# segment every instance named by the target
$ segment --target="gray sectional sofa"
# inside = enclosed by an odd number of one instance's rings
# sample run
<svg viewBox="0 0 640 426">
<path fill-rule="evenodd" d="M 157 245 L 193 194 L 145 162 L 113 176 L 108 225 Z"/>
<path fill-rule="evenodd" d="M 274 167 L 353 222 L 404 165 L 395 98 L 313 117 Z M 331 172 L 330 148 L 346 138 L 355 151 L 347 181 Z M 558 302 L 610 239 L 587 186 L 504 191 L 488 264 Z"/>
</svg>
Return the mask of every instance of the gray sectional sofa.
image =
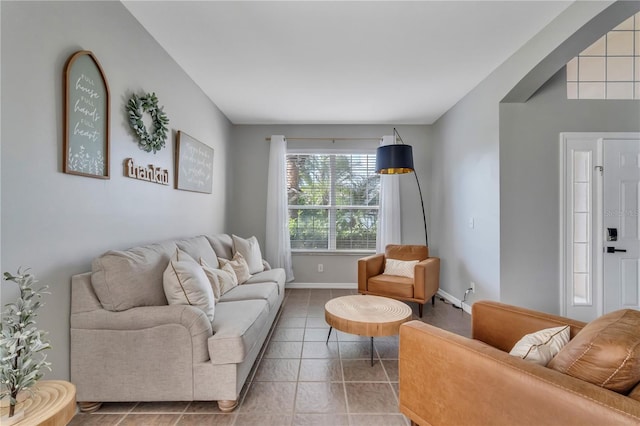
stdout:
<svg viewBox="0 0 640 426">
<path fill-rule="evenodd" d="M 168 305 L 163 288 L 163 273 L 173 252 L 179 248 L 195 259 L 204 259 L 208 265 L 218 266 L 218 257 L 232 259 L 233 242 L 230 235 L 222 234 L 161 243 L 119 251 L 109 251 L 93 261 L 92 272 L 72 276 L 71 313 L 71 381 L 76 385 L 81 411 L 97 410 L 102 402 L 143 401 L 217 401 L 221 411 L 231 411 L 236 407 L 239 394 L 262 347 L 284 299 L 285 274 L 282 269 L 270 269 L 255 274 L 246 282 L 223 294 L 215 307 L 214 319 L 211 323 L 203 311 L 191 305 Z"/>
</svg>

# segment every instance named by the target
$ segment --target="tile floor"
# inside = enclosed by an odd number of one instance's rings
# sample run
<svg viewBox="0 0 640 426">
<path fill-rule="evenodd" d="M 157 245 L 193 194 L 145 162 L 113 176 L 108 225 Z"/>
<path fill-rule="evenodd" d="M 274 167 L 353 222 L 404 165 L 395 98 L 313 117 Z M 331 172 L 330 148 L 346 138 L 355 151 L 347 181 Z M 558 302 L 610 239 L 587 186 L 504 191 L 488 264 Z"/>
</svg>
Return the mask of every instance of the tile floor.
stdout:
<svg viewBox="0 0 640 426">
<path fill-rule="evenodd" d="M 240 404 L 233 413 L 220 413 L 215 402 L 164 402 L 106 403 L 94 414 L 77 414 L 69 425 L 147 425 L 151 426 L 176 425 L 285 426 L 298 425 L 406 426 L 410 423 L 398 410 L 398 336 L 375 338 L 374 366 L 370 365 L 370 338 L 333 331 L 328 344 L 325 344 L 329 328 L 324 319 L 324 304 L 332 298 L 348 294 L 355 294 L 356 290 L 300 289 L 288 289 L 279 319 L 240 396 Z M 422 321 L 470 337 L 470 316 L 437 299 L 435 307 L 425 305 Z M 414 319 L 418 319 L 416 304 L 409 303 L 414 313 Z"/>
</svg>

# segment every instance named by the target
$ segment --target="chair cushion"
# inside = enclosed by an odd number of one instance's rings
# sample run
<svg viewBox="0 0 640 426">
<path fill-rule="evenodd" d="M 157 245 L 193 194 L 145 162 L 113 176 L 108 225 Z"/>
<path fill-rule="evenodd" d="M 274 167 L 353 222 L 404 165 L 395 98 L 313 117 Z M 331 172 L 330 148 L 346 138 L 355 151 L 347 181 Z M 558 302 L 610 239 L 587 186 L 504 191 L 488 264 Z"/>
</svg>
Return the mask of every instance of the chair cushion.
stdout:
<svg viewBox="0 0 640 426">
<path fill-rule="evenodd" d="M 548 367 L 607 389 L 626 394 L 640 381 L 640 315 L 640 311 L 625 309 L 604 315 L 586 325 L 549 363 Z"/>
<path fill-rule="evenodd" d="M 221 296 L 220 301 L 222 302 L 231 301 L 246 300 L 259 299 L 267 301 L 270 309 L 277 309 L 278 295 L 278 285 L 275 283 L 261 283 L 259 284 L 245 284 L 237 286 Z"/>
<path fill-rule="evenodd" d="M 407 261 L 389 258 L 385 259 L 385 260 L 385 268 L 383 272 L 384 275 L 390 275 L 401 276 L 409 278 L 414 279 L 415 272 L 415 267 L 419 260 L 413 260 Z"/>
<path fill-rule="evenodd" d="M 428 247 L 423 245 L 395 245 L 391 244 L 386 246 L 385 251 L 385 257 L 388 258 L 403 260 L 423 260 L 428 258 L 429 254 Z"/>
<path fill-rule="evenodd" d="M 176 241 L 176 245 L 183 251 L 185 252 L 195 260 L 199 262 L 202 258 L 211 268 L 218 268 L 219 266 L 217 257 L 208 239 L 203 235 L 195 237 Z"/>
<path fill-rule="evenodd" d="M 410 298 L 414 297 L 414 282 L 412 279 L 405 277 L 389 275 L 380 275 L 369 278 L 367 286 L 367 290 L 371 293 L 379 294 L 385 296 Z"/>
<path fill-rule="evenodd" d="M 241 363 L 257 342 L 259 334 L 263 327 L 268 326 L 267 321 L 269 310 L 268 301 L 255 299 L 251 300 L 221 302 L 216 305 L 216 314 L 212 326 L 214 334 L 208 341 L 208 346 L 210 358 L 213 364 Z"/>
<path fill-rule="evenodd" d="M 92 261 L 92 274 L 91 279 L 92 285 L 104 309 L 112 311 L 122 311 L 135 307 L 168 305 L 163 288 L 163 274 L 176 247 L 175 242 L 168 242 L 133 248 L 123 251 L 109 251 Z"/>
</svg>

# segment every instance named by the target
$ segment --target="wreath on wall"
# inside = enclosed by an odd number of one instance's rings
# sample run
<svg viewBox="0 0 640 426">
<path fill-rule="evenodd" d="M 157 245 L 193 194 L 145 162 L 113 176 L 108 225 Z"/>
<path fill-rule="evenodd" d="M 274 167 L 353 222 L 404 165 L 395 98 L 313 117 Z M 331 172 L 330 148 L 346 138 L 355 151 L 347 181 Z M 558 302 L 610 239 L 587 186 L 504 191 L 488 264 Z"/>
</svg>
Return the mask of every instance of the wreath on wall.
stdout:
<svg viewBox="0 0 640 426">
<path fill-rule="evenodd" d="M 155 93 L 151 93 L 142 96 L 132 95 L 126 106 L 128 112 L 129 120 L 132 129 L 138 137 L 138 143 L 140 148 L 147 152 L 153 151 L 154 154 L 165 146 L 167 135 L 169 120 L 162 107 L 158 107 L 158 100 Z M 153 132 L 150 134 L 142 120 L 143 113 L 148 113 L 151 117 L 153 125 Z"/>
</svg>

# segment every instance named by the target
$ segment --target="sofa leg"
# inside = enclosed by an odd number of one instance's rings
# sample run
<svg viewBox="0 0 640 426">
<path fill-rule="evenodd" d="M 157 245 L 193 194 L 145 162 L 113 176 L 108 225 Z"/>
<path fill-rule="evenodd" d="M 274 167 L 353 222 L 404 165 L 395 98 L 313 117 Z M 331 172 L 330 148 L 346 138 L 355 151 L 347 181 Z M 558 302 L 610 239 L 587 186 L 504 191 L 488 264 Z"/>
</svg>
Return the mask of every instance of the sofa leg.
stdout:
<svg viewBox="0 0 640 426">
<path fill-rule="evenodd" d="M 422 318 L 423 314 L 423 306 L 425 305 L 421 304 L 418 304 L 419 312 L 419 317 Z"/>
<path fill-rule="evenodd" d="M 238 404 L 238 400 L 222 400 L 218 401 L 218 405 L 219 409 L 224 413 L 227 413 L 232 411 L 236 408 Z"/>
<path fill-rule="evenodd" d="M 80 412 L 85 413 L 92 413 L 100 409 L 102 405 L 102 402 L 80 402 L 78 403 Z"/>
<path fill-rule="evenodd" d="M 432 298 L 432 306 L 435 306 L 435 295 L 433 295 Z"/>
</svg>

